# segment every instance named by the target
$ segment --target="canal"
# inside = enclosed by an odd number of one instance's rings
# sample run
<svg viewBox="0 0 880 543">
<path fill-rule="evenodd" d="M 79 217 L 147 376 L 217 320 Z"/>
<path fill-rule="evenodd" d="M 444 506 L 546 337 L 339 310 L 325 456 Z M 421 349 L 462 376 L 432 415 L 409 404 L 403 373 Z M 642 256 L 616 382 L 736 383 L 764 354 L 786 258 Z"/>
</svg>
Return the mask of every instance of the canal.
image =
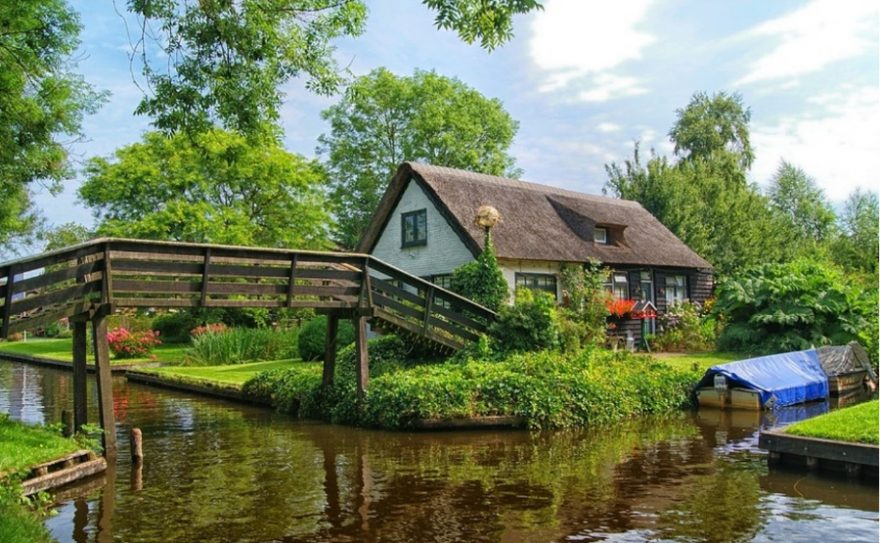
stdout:
<svg viewBox="0 0 880 543">
<path fill-rule="evenodd" d="M 757 449 L 757 430 L 763 422 L 756 413 L 685 413 L 584 430 L 547 432 L 497 431 L 430 433 L 393 433 L 302 422 L 263 409 L 185 395 L 114 379 L 114 407 L 121 439 L 119 464 L 104 475 L 58 493 L 56 512 L 45 524 L 59 542 L 358 542 L 362 541 L 613 542 L 878 541 L 878 497 L 876 485 L 767 469 L 764 454 Z M 58 422 L 62 409 L 72 409 L 71 373 L 4 362 L 0 364 L 0 411 L 27 422 Z M 132 470 L 125 437 L 132 426 L 143 429 L 145 462 L 141 470 Z"/>
</svg>

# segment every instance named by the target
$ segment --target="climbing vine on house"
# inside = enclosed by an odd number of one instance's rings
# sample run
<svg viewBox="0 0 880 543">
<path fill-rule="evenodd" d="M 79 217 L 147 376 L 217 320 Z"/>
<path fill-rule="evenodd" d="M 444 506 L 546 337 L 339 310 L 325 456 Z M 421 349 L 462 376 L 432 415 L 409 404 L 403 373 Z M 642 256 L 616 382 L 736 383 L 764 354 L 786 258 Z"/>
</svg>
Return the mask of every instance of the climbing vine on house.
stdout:
<svg viewBox="0 0 880 543">
<path fill-rule="evenodd" d="M 487 229 L 485 237 L 484 250 L 475 260 L 464 264 L 453 271 L 451 282 L 452 290 L 494 311 L 498 311 L 508 298 L 508 285 L 498 264 L 496 255 L 490 232 Z"/>
</svg>

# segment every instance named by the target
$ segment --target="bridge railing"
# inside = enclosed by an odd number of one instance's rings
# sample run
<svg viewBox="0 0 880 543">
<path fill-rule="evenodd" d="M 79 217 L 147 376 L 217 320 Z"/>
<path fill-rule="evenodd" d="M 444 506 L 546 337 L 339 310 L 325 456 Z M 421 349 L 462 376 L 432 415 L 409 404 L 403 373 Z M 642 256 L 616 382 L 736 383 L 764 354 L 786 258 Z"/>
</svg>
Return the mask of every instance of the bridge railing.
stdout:
<svg viewBox="0 0 880 543">
<path fill-rule="evenodd" d="M 371 304 L 377 317 L 414 337 L 421 337 L 428 341 L 443 345 L 451 349 L 458 349 L 475 340 L 488 331 L 488 327 L 495 319 L 494 312 L 454 293 L 371 257 L 369 264 L 369 273 Z"/>
<path fill-rule="evenodd" d="M 402 332 L 448 349 L 457 349 L 478 338 L 494 319 L 495 313 L 453 293 L 364 254 L 304 251 L 120 239 L 99 239 L 73 247 L 0 265 L 0 337 L 44 325 L 60 318 L 80 314 L 100 304 L 108 311 L 125 307 L 185 308 L 218 307 L 312 308 L 325 313 L 373 317 L 373 328 Z"/>
</svg>

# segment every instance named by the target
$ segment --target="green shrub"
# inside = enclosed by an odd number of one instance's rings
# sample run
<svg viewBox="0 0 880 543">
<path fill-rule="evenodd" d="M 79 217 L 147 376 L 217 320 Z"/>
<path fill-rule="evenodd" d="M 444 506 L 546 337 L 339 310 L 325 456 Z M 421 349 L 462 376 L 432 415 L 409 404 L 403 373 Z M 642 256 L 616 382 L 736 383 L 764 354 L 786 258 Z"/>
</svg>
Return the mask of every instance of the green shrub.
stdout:
<svg viewBox="0 0 880 543">
<path fill-rule="evenodd" d="M 512 306 L 506 306 L 502 308 L 495 323 L 491 326 L 490 331 L 503 351 L 531 351 L 557 348 L 559 344 L 559 325 L 555 299 L 549 293 L 527 289 L 517 289 L 516 300 Z"/>
<path fill-rule="evenodd" d="M 709 351 L 715 347 L 717 336 L 716 330 L 717 324 L 714 318 L 702 314 L 700 305 L 687 301 L 686 302 L 672 305 L 667 311 L 658 317 L 658 333 L 652 339 L 650 344 L 655 351 Z"/>
<path fill-rule="evenodd" d="M 852 340 L 858 340 L 868 345 L 876 344 L 877 329 L 869 323 L 876 317 L 876 305 L 872 305 L 871 297 L 876 295 L 854 286 L 837 267 L 804 260 L 790 263 L 764 265 L 747 271 L 722 283 L 717 290 L 717 302 L 713 310 L 725 323 L 725 328 L 719 337 L 718 346 L 722 350 L 760 354 L 800 350 L 827 344 L 844 344 Z"/>
<path fill-rule="evenodd" d="M 495 415 L 522 416 L 532 428 L 570 427 L 612 422 L 637 415 L 668 412 L 689 405 L 692 388 L 701 375 L 693 372 L 681 372 L 651 359 L 622 352 L 614 353 L 599 349 L 587 349 L 574 355 L 548 351 L 513 354 L 495 361 L 469 356 L 458 356 L 451 360 L 420 363 L 420 356 L 395 336 L 370 341 L 370 383 L 364 402 L 358 403 L 355 387 L 355 352 L 351 347 L 341 353 L 333 387 L 321 388 L 321 365 L 261 374 L 244 385 L 246 393 L 270 399 L 278 409 L 306 418 L 321 419 L 339 423 L 390 428 L 407 428 L 420 419 L 449 419 Z"/>
<path fill-rule="evenodd" d="M 186 343 L 190 341 L 190 331 L 201 324 L 191 312 L 187 311 L 181 311 L 174 313 L 168 313 L 156 317 L 152 323 L 152 329 L 158 332 L 160 339 L 166 344 L 173 343 Z"/>
<path fill-rule="evenodd" d="M 327 316 L 318 316 L 305 324 L 301 329 L 299 333 L 299 356 L 303 361 L 315 360 L 323 358 L 326 340 L 327 320 Z M 354 328 L 350 320 L 344 319 L 338 320 L 337 339 L 337 352 L 354 342 Z"/>
<path fill-rule="evenodd" d="M 214 365 L 237 364 L 255 361 L 295 358 L 297 351 L 297 336 L 295 331 L 278 331 L 271 329 L 233 328 L 220 333 L 205 333 L 193 339 L 191 349 L 187 352 L 186 363 L 193 365 Z"/>
<path fill-rule="evenodd" d="M 0 539 L 5 543 L 48 543 L 55 541 L 43 524 L 41 517 L 41 511 L 33 511 L 23 505 L 20 496 L 20 489 L 5 480 L 0 486 Z"/>
<path fill-rule="evenodd" d="M 509 295 L 507 283 L 498 264 L 494 248 L 489 231 L 486 231 L 484 250 L 475 260 L 464 264 L 454 270 L 451 279 L 451 290 L 494 311 L 498 311 L 507 300 Z"/>
<path fill-rule="evenodd" d="M 560 325 L 562 348 L 569 352 L 574 352 L 585 346 L 603 344 L 606 338 L 606 326 L 609 313 L 606 302 L 610 296 L 603 286 L 609 272 L 606 268 L 602 268 L 599 263 L 592 261 L 585 265 L 564 265 L 561 275 L 562 292 L 565 305 L 560 311 Z"/>
</svg>

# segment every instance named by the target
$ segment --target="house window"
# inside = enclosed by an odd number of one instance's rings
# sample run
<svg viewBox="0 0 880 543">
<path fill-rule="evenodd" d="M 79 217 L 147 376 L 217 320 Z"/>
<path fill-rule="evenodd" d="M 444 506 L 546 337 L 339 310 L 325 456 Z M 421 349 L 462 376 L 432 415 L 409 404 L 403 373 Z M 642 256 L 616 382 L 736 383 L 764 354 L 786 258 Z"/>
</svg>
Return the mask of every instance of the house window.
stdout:
<svg viewBox="0 0 880 543">
<path fill-rule="evenodd" d="M 452 274 L 438 274 L 431 277 L 431 282 L 440 287 L 447 290 L 451 290 L 451 284 Z M 433 304 L 450 310 L 451 306 L 449 301 L 435 297 Z"/>
<path fill-rule="evenodd" d="M 683 303 L 687 297 L 687 283 L 685 275 L 671 275 L 666 277 L 666 300 L 667 306 Z"/>
<path fill-rule="evenodd" d="M 402 243 L 402 247 L 406 247 L 426 245 L 427 241 L 427 212 L 425 208 L 421 210 L 401 214 L 401 226 L 402 230 L 401 235 Z"/>
<path fill-rule="evenodd" d="M 654 302 L 654 288 L 652 272 L 650 271 L 640 271 L 640 299 Z"/>
<path fill-rule="evenodd" d="M 533 290 L 548 292 L 556 299 L 557 295 L 557 280 L 555 275 L 551 274 L 519 273 L 515 273 L 515 285 L 517 289 L 522 288 L 527 288 Z"/>
<path fill-rule="evenodd" d="M 606 228 L 596 227 L 593 232 L 594 242 L 602 244 L 608 244 L 608 233 Z"/>
<path fill-rule="evenodd" d="M 605 284 L 605 288 L 617 299 L 629 299 L 630 297 L 628 283 L 627 273 L 623 272 L 612 272 Z"/>
<path fill-rule="evenodd" d="M 447 290 L 451 290 L 451 286 L 452 274 L 440 274 L 438 275 L 433 275 L 431 278 L 431 282 L 438 286 Z"/>
</svg>

